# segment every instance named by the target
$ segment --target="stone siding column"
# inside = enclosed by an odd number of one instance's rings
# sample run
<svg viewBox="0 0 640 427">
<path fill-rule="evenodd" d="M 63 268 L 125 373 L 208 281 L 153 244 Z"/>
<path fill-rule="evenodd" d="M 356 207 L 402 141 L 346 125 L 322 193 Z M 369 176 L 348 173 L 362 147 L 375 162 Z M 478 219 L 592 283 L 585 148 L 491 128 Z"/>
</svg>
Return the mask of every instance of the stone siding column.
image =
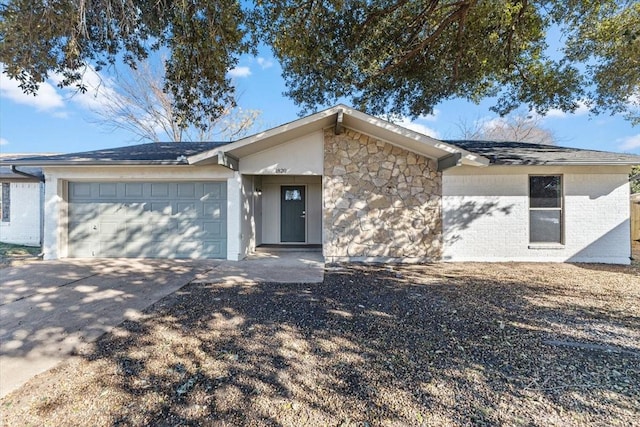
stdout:
<svg viewBox="0 0 640 427">
<path fill-rule="evenodd" d="M 436 260 L 441 259 L 442 243 L 441 210 L 442 196 L 442 178 L 435 161 L 349 129 L 340 135 L 335 135 L 332 129 L 327 129 L 324 136 L 323 215 L 324 238 L 323 247 L 325 258 L 335 260 L 383 259 Z"/>
</svg>

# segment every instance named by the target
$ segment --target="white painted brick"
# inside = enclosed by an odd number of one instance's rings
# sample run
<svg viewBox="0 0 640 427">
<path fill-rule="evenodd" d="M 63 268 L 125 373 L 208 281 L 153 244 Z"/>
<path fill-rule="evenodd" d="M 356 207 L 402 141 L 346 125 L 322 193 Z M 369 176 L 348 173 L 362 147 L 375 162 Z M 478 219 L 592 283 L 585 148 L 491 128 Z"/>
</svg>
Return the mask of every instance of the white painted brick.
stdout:
<svg viewBox="0 0 640 427">
<path fill-rule="evenodd" d="M 463 174 L 445 173 L 443 177 L 443 202 L 444 260 L 453 261 L 509 261 L 592 262 L 629 264 L 630 260 L 629 195 L 628 176 L 625 168 L 611 168 L 599 170 L 597 166 L 588 169 L 575 167 L 559 168 L 532 167 L 504 169 L 490 167 L 473 171 L 466 170 Z M 565 233 L 564 244 L 559 248 L 532 248 L 529 243 L 528 174 L 562 174 L 564 191 L 564 219 Z"/>
<path fill-rule="evenodd" d="M 10 222 L 0 222 L 0 241 L 8 243 L 18 244 L 32 246 L 40 246 L 40 229 L 41 217 L 40 213 L 42 185 L 37 182 L 12 182 L 10 185 Z"/>
</svg>

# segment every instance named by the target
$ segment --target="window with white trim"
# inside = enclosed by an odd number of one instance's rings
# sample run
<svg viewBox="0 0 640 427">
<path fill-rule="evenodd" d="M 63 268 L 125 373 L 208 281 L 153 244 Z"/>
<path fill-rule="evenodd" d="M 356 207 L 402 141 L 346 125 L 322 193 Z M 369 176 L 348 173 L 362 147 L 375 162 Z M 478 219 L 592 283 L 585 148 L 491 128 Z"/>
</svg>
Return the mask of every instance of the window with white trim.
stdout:
<svg viewBox="0 0 640 427">
<path fill-rule="evenodd" d="M 562 175 L 531 175 L 529 179 L 529 225 L 530 243 L 557 243 L 559 244 L 563 242 L 563 200 L 562 179 Z"/>
<path fill-rule="evenodd" d="M 3 222 L 10 222 L 10 183 L 6 182 L 1 183 L 0 196 L 0 220 Z"/>
</svg>

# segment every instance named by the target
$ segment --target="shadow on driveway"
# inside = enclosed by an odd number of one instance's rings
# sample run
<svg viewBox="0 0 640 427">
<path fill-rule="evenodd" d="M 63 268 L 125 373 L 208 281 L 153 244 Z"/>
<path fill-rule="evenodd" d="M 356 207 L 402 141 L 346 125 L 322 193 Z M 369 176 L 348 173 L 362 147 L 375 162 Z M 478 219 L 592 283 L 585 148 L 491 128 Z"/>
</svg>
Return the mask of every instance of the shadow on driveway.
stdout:
<svg viewBox="0 0 640 427">
<path fill-rule="evenodd" d="M 61 261 L 47 261 L 2 269 L 0 273 L 0 397 L 5 395 L 25 382 L 31 377 L 52 367 L 69 355 L 81 350 L 82 345 L 91 342 L 123 321 L 137 319 L 144 308 L 188 283 L 197 276 L 206 273 L 218 264 L 213 261 L 110 259 L 76 259 Z"/>
</svg>

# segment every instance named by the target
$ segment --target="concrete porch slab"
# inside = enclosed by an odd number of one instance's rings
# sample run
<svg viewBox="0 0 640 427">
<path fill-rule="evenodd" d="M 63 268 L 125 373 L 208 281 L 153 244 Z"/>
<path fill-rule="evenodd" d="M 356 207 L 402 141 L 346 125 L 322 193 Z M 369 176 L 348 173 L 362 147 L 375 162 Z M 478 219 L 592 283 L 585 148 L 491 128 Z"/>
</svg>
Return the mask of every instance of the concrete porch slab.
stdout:
<svg viewBox="0 0 640 427">
<path fill-rule="evenodd" d="M 324 279 L 324 259 L 321 252 L 317 251 L 313 252 L 305 251 L 300 252 L 282 251 L 260 251 L 241 261 L 221 261 L 216 268 L 198 276 L 191 282 L 196 283 L 223 283 L 232 284 L 237 283 L 241 284 L 260 283 L 322 283 Z"/>
</svg>

